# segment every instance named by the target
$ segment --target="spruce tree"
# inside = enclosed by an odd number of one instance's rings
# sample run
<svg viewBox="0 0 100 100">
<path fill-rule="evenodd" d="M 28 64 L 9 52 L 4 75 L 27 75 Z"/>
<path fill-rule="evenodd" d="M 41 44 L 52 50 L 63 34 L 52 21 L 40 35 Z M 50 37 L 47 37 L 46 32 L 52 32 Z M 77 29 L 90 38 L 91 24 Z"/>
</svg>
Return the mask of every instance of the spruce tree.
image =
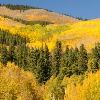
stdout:
<svg viewBox="0 0 100 100">
<path fill-rule="evenodd" d="M 46 44 L 44 50 L 43 47 L 40 49 L 40 56 L 38 62 L 38 66 L 37 73 L 38 79 L 40 83 L 44 83 L 50 78 L 51 74 L 51 59 L 49 50 Z"/>
<path fill-rule="evenodd" d="M 21 48 L 21 60 L 22 60 L 21 64 L 22 62 L 21 66 L 26 70 L 27 70 L 29 66 L 28 65 L 27 61 L 28 59 L 27 60 L 28 56 L 28 49 L 26 45 L 27 44 L 22 44 L 20 50 Z"/>
<path fill-rule="evenodd" d="M 62 56 L 62 66 L 64 67 L 68 67 L 68 59 L 69 51 L 69 47 L 67 45 L 66 48 Z"/>
<path fill-rule="evenodd" d="M 72 48 L 71 47 L 68 53 L 68 62 L 67 71 L 67 75 L 69 78 L 72 74 L 73 76 L 73 71 L 75 59 L 74 49 Z"/>
<path fill-rule="evenodd" d="M 72 74 L 73 72 L 73 74 L 78 75 L 78 69 L 79 71 L 78 66 L 78 62 L 79 50 L 76 46 L 75 48 L 74 53 L 74 59 L 73 70 Z"/>
<path fill-rule="evenodd" d="M 62 54 L 62 45 L 61 41 L 57 41 L 56 44 L 53 55 L 53 74 L 55 74 L 57 76 L 59 74 L 61 66 Z"/>
<path fill-rule="evenodd" d="M 84 46 L 83 43 L 80 47 L 79 51 L 78 64 L 78 68 L 79 72 L 77 73 L 82 74 L 83 74 L 87 71 L 88 67 L 87 66 L 88 60 L 88 56 L 87 51 Z"/>
<path fill-rule="evenodd" d="M 40 50 L 40 54 L 38 62 L 37 71 L 37 77 L 39 82 L 42 83 L 44 82 L 44 69 L 43 71 L 44 67 L 44 60 L 45 62 L 44 57 L 44 53 L 43 46 Z"/>
<path fill-rule="evenodd" d="M 14 62 L 15 60 L 15 55 L 14 50 L 15 52 L 15 46 L 14 45 L 10 45 L 9 48 L 9 53 L 8 51 L 9 55 L 9 61 Z"/>
<path fill-rule="evenodd" d="M 44 61 L 45 59 L 44 64 L 45 62 L 44 66 L 44 70 L 43 68 L 44 72 L 44 77 L 45 77 L 44 81 L 46 82 L 51 76 L 51 72 L 52 62 L 51 55 L 49 51 L 48 47 L 45 43 L 44 54 Z"/>
<path fill-rule="evenodd" d="M 5 66 L 7 64 L 8 58 L 8 54 L 7 47 L 4 45 L 2 45 L 1 50 L 1 60 L 0 58 L 1 64 L 2 62 Z"/>
<path fill-rule="evenodd" d="M 25 68 L 23 69 L 27 69 L 27 64 L 28 66 L 27 62 L 28 50 L 28 49 L 26 45 L 24 44 L 20 44 L 22 45 L 18 45 L 15 49 L 14 54 L 15 52 L 15 64 L 17 64 L 19 66 Z"/>
<path fill-rule="evenodd" d="M 66 74 L 67 76 L 68 68 L 68 63 L 69 59 L 68 61 L 69 53 L 69 48 L 67 44 L 65 51 L 62 53 L 62 57 L 61 66 L 63 67 L 60 68 L 60 72 L 58 76 L 58 78 L 62 80 L 63 79 Z"/>
<path fill-rule="evenodd" d="M 100 43 L 97 43 L 93 49 L 92 50 L 92 61 L 91 68 L 92 72 L 96 72 L 99 68 L 100 60 Z"/>
<path fill-rule="evenodd" d="M 29 63 L 28 65 L 31 67 L 29 68 L 33 73 L 37 74 L 37 70 L 38 62 L 40 54 L 40 50 L 36 48 L 31 48 L 29 56 L 28 64 Z"/>
</svg>

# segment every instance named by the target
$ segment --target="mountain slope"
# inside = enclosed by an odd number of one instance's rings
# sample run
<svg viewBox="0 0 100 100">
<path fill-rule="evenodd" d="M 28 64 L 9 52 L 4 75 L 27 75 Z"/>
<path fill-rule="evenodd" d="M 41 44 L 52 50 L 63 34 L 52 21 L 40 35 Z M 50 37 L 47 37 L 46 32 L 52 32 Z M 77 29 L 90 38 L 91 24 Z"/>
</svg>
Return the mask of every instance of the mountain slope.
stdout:
<svg viewBox="0 0 100 100">
<path fill-rule="evenodd" d="M 30 43 L 28 43 L 28 45 L 34 47 L 32 46 L 39 47 L 42 45 L 42 42 L 46 43 L 48 45 L 49 49 L 53 49 L 54 46 L 56 41 L 59 40 L 63 41 L 62 42 L 63 47 L 66 47 L 64 46 L 69 45 L 73 47 L 78 46 L 78 48 L 81 44 L 85 44 L 87 49 L 89 50 L 93 47 L 95 43 L 100 42 L 100 20 L 96 20 L 92 19 L 94 20 L 83 21 L 76 23 L 72 25 L 67 26 L 65 25 L 48 25 L 44 27 L 40 25 L 25 25 L 20 23 L 7 18 L 0 17 L 0 29 L 7 30 L 11 33 L 14 34 L 18 34 L 22 36 L 22 37 L 26 37 L 30 39 Z"/>
<path fill-rule="evenodd" d="M 15 18 L 21 19 L 29 21 L 35 21 L 39 20 L 42 21 L 46 21 L 56 24 L 69 24 L 67 25 L 72 24 L 78 22 L 79 22 L 79 20 L 71 17 L 69 16 L 62 15 L 54 12 L 50 12 L 46 10 L 42 9 L 35 9 L 21 10 L 13 10 L 8 8 L 4 6 L 0 6 L 0 15 L 5 15 L 10 17 Z"/>
<path fill-rule="evenodd" d="M 68 44 L 68 43 L 72 45 L 73 46 L 80 46 L 80 44 L 85 44 L 86 45 L 88 49 L 92 47 L 96 42 L 100 42 L 100 20 L 93 20 L 95 19 L 92 20 L 84 21 L 74 24 L 70 26 L 70 30 L 66 30 L 64 33 L 63 31 L 59 37 L 60 37 L 60 40 L 66 41 L 66 44 Z"/>
<path fill-rule="evenodd" d="M 43 42 L 47 44 L 49 48 L 49 49 L 53 49 L 54 46 L 56 41 L 58 40 L 62 41 L 62 44 L 64 48 L 67 45 L 69 45 L 73 47 L 77 46 L 78 48 L 81 44 L 85 44 L 87 49 L 89 50 L 93 47 L 95 43 L 100 42 L 100 20 L 99 18 L 91 20 L 84 21 L 80 21 L 71 17 L 66 16 L 62 15 L 60 15 L 54 12 L 50 12 L 46 10 L 42 9 L 35 9 L 19 10 L 15 10 L 9 9 L 4 6 L 1 6 L 0 9 L 0 14 L 1 16 L 5 15 L 11 17 L 11 18 L 8 18 L 0 17 L 0 29 L 7 30 L 11 33 L 14 34 L 18 34 L 23 37 L 26 37 L 30 39 L 30 43 L 27 44 L 30 46 L 39 47 L 43 44 L 40 43 Z M 44 27 L 45 26 L 37 25 L 26 25 L 19 22 L 13 20 L 12 18 L 15 18 L 21 19 L 29 21 L 34 21 L 38 20 L 43 21 L 48 21 L 54 23 L 56 24 L 54 24 L 48 25 Z"/>
</svg>

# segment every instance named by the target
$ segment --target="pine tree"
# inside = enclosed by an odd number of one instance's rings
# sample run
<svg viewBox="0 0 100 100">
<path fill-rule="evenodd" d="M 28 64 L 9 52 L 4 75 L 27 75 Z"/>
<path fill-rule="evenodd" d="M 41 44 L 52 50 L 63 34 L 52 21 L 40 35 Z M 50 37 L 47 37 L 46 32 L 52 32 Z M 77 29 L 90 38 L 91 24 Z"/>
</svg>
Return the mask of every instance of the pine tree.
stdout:
<svg viewBox="0 0 100 100">
<path fill-rule="evenodd" d="M 44 72 L 44 77 L 45 77 L 44 81 L 46 82 L 51 76 L 51 72 L 52 62 L 51 55 L 49 51 L 48 47 L 45 43 L 44 54 L 45 63 L 44 61 L 45 64 L 44 65 L 44 70 L 43 68 Z"/>
<path fill-rule="evenodd" d="M 74 53 L 74 59 L 73 70 L 72 74 L 73 72 L 73 74 L 78 75 L 78 69 L 79 71 L 78 66 L 78 62 L 79 50 L 76 46 L 75 48 Z"/>
<path fill-rule="evenodd" d="M 92 56 L 91 69 L 92 72 L 96 72 L 99 68 L 100 58 L 100 43 L 97 43 L 93 49 L 92 50 Z"/>
<path fill-rule="evenodd" d="M 62 54 L 62 46 L 61 41 L 57 41 L 56 44 L 53 55 L 53 74 L 55 74 L 57 76 L 59 74 L 61 66 Z"/>
<path fill-rule="evenodd" d="M 69 78 L 72 74 L 73 76 L 73 71 L 75 59 L 74 49 L 72 48 L 71 47 L 68 53 L 68 62 L 67 71 L 67 75 Z"/>
<path fill-rule="evenodd" d="M 7 47 L 4 45 L 2 45 L 0 52 L 1 50 L 1 60 L 0 58 L 1 64 L 2 62 L 5 66 L 7 64 L 8 58 L 8 54 Z"/>
<path fill-rule="evenodd" d="M 18 45 L 15 49 L 14 54 L 15 52 L 15 64 L 17 64 L 19 66 L 25 68 L 23 69 L 28 69 L 27 66 L 28 64 L 27 63 L 28 49 L 26 45 L 27 44 L 20 44 L 22 45 Z"/>
<path fill-rule="evenodd" d="M 37 73 L 38 81 L 41 83 L 43 83 L 44 79 L 44 69 L 43 71 L 44 67 L 44 60 L 45 62 L 44 57 L 44 51 L 43 47 L 41 48 L 40 49 L 40 53 L 38 63 L 37 69 Z"/>
<path fill-rule="evenodd" d="M 62 59 L 62 67 L 68 67 L 68 59 L 69 51 L 69 47 L 67 45 L 66 48 L 63 54 Z"/>
<path fill-rule="evenodd" d="M 62 53 L 62 57 L 61 66 L 63 67 L 60 68 L 60 72 L 58 76 L 58 79 L 62 80 L 63 79 L 66 74 L 67 76 L 68 68 L 68 63 L 69 59 L 68 61 L 69 53 L 69 47 L 67 45 L 66 48 L 64 52 Z"/>
<path fill-rule="evenodd" d="M 11 45 L 9 47 L 9 53 L 8 51 L 9 55 L 9 61 L 14 62 L 15 60 L 15 56 L 14 49 L 15 51 L 15 46 Z"/>
<path fill-rule="evenodd" d="M 15 55 L 15 64 L 19 66 L 20 68 L 21 66 L 21 61 L 22 63 L 21 54 L 22 54 L 21 51 L 21 46 L 20 45 L 16 46 L 16 47 L 14 51 Z"/>
<path fill-rule="evenodd" d="M 30 51 L 29 56 L 28 65 L 31 67 L 29 68 L 33 73 L 37 74 L 37 73 L 36 69 L 37 71 L 38 62 L 40 54 L 40 50 L 36 48 L 32 48 Z"/>
<path fill-rule="evenodd" d="M 28 53 L 28 49 L 26 45 L 27 44 L 22 44 L 20 50 L 21 48 L 21 61 L 22 59 L 21 65 L 26 71 L 28 68 L 27 60 L 29 59 L 27 59 Z"/>
<path fill-rule="evenodd" d="M 83 74 L 87 71 L 88 67 L 87 66 L 88 60 L 88 56 L 87 51 L 84 46 L 83 43 L 80 47 L 78 61 L 78 66 L 79 72 L 77 73 L 82 74 Z"/>
<path fill-rule="evenodd" d="M 46 44 L 44 50 L 43 47 L 40 49 L 40 56 L 38 62 L 38 66 L 37 73 L 38 75 L 37 74 L 38 78 L 38 79 L 40 83 L 44 83 L 50 78 L 51 74 L 51 59 L 49 50 L 47 46 Z"/>
</svg>

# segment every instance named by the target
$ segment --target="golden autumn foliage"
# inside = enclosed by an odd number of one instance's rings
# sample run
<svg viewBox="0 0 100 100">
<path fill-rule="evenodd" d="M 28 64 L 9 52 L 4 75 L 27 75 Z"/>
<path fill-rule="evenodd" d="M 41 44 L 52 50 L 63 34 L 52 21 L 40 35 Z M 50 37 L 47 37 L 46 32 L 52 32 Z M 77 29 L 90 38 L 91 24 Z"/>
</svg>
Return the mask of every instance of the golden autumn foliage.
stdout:
<svg viewBox="0 0 100 100">
<path fill-rule="evenodd" d="M 65 47 L 66 45 L 70 45 L 71 47 L 75 47 L 75 46 L 79 47 L 81 44 L 85 44 L 87 49 L 89 50 L 94 46 L 96 42 L 100 42 L 100 22 L 99 18 L 98 20 L 93 20 L 83 21 L 76 23 L 72 25 L 66 26 L 68 25 L 52 25 L 42 26 L 37 24 L 35 25 L 25 25 L 20 23 L 7 18 L 0 17 L 0 29 L 9 31 L 10 33 L 14 34 L 18 34 L 23 37 L 29 38 L 30 42 L 31 43 L 26 43 L 31 47 L 41 47 L 42 43 L 42 42 L 47 44 L 50 50 L 52 50 L 56 41 L 58 40 L 62 41 L 62 46 Z"/>
<path fill-rule="evenodd" d="M 73 100 L 74 97 L 74 100 L 100 100 L 100 76 L 99 78 L 100 74 L 100 69 L 98 72 L 93 74 L 91 73 L 89 73 L 87 77 L 84 77 L 86 78 L 82 81 L 81 82 L 79 78 L 78 77 L 76 82 L 75 80 L 76 78 L 75 77 L 68 79 L 67 84 L 67 88 L 66 86 L 64 100 Z"/>
<path fill-rule="evenodd" d="M 27 72 L 22 69 L 19 68 L 13 64 L 9 63 L 8 62 L 7 66 L 5 66 L 1 64 L 0 65 L 0 100 L 42 100 L 41 90 L 39 85 L 37 83 L 35 78 L 31 72 Z"/>
<path fill-rule="evenodd" d="M 77 76 L 73 76 L 69 78 L 65 76 L 63 80 L 59 80 L 59 78 L 57 77 L 52 76 L 46 83 L 45 85 L 40 86 L 38 82 L 36 81 L 35 76 L 30 72 L 22 70 L 24 69 L 19 68 L 12 63 L 8 62 L 7 66 L 0 64 L 0 99 L 3 100 L 38 100 L 53 100 L 51 99 L 58 100 L 73 100 L 74 97 L 74 100 L 99 100 L 100 98 L 100 70 L 94 74 L 90 73 L 86 75 Z"/>
</svg>

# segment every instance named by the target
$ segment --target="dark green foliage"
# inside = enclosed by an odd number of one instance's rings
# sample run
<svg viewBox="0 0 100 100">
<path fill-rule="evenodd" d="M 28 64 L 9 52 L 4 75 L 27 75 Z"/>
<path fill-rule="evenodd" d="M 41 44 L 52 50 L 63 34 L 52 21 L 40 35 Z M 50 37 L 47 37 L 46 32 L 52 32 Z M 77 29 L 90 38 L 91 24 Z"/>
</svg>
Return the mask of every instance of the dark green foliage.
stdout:
<svg viewBox="0 0 100 100">
<path fill-rule="evenodd" d="M 92 58 L 91 71 L 94 72 L 98 70 L 100 65 L 99 66 L 100 62 L 100 43 L 97 43 L 93 49 L 92 50 Z"/>
<path fill-rule="evenodd" d="M 40 9 L 36 7 L 33 7 L 25 5 L 16 5 L 9 4 L 5 5 L 2 6 L 5 6 L 10 9 L 15 10 L 22 10 L 35 9 Z"/>
<path fill-rule="evenodd" d="M 72 73 L 74 61 L 75 61 L 74 57 L 75 57 L 74 53 L 74 49 L 72 48 L 71 48 L 68 53 L 68 65 L 66 66 L 67 68 L 67 76 L 70 76 L 74 73 Z"/>
<path fill-rule="evenodd" d="M 45 83 L 51 76 L 51 56 L 48 48 L 46 44 L 44 50 L 43 47 L 40 49 L 40 54 L 38 62 L 38 67 L 37 65 L 38 69 L 37 67 L 37 72 L 38 76 L 37 74 L 39 82 L 41 83 Z"/>
<path fill-rule="evenodd" d="M 69 51 L 70 50 L 68 46 L 66 46 L 66 49 L 64 53 L 63 51 L 63 53 L 62 57 L 63 55 L 62 60 L 62 67 L 68 67 L 68 63 Z"/>
<path fill-rule="evenodd" d="M 88 66 L 87 68 L 88 59 L 88 55 L 86 50 L 83 44 L 80 46 L 80 47 L 78 59 L 78 64 L 79 74 L 83 74 L 86 70 L 87 72 Z"/>
<path fill-rule="evenodd" d="M 14 62 L 15 60 L 15 51 L 14 53 L 15 49 L 15 46 L 14 45 L 10 45 L 9 48 L 8 53 L 9 57 L 9 61 Z"/>
<path fill-rule="evenodd" d="M 37 70 L 39 55 L 40 57 L 40 53 L 39 49 L 35 48 L 31 48 L 29 51 L 27 59 L 28 66 L 31 66 L 27 69 L 30 70 L 34 73 L 37 74 Z"/>
<path fill-rule="evenodd" d="M 53 73 L 56 75 L 58 75 L 60 71 L 61 66 L 62 54 L 62 46 L 61 41 L 57 41 L 56 44 L 53 55 Z"/>
<path fill-rule="evenodd" d="M 79 55 L 79 49 L 76 47 L 74 51 L 74 60 L 73 69 L 72 73 L 76 75 L 80 74 L 77 72 L 79 72 L 78 65 L 78 61 L 79 57 L 78 59 Z"/>
<path fill-rule="evenodd" d="M 25 44 L 20 44 L 22 45 L 18 45 L 15 50 L 15 64 L 17 64 L 19 66 L 25 68 L 23 69 L 27 69 L 27 60 L 28 50 Z"/>
<path fill-rule="evenodd" d="M 85 21 L 90 20 L 85 18 L 80 17 L 74 17 L 79 20 Z"/>
<path fill-rule="evenodd" d="M 44 8 L 30 6 L 26 5 L 20 5 L 8 4 L 0 4 L 0 6 L 5 6 L 10 9 L 13 10 L 19 10 L 24 11 L 30 9 L 42 9 Z M 54 12 L 52 11 L 47 9 L 43 9 L 50 12 Z"/>
<path fill-rule="evenodd" d="M 64 77 L 66 75 L 67 76 L 70 77 L 71 75 L 76 74 L 77 75 L 78 74 L 78 54 L 79 54 L 79 51 L 77 47 L 74 49 L 73 48 L 70 48 L 69 50 L 68 46 L 66 47 L 66 49 L 63 55 L 63 60 L 62 60 L 62 68 L 61 67 L 60 76 L 63 76 Z M 62 75 L 61 75 L 62 74 Z"/>
<path fill-rule="evenodd" d="M 91 53 L 88 54 L 86 48 L 85 50 L 85 46 L 82 44 L 78 50 L 77 46 L 74 50 L 74 48 L 70 48 L 67 46 L 65 51 L 62 50 L 62 45 L 61 41 L 57 41 L 53 52 L 49 52 L 48 46 L 45 43 L 45 47 L 44 45 L 40 48 L 30 48 L 25 44 L 30 41 L 29 40 L 18 35 L 13 35 L 8 32 L 7 32 L 0 30 L 0 62 L 6 65 L 8 61 L 13 62 L 17 65 L 25 70 L 27 70 L 31 71 L 35 74 L 37 78 L 40 83 L 44 83 L 53 75 L 57 76 L 58 78 L 58 79 L 62 80 L 64 77 L 65 76 L 69 77 L 73 75 L 76 75 L 85 74 L 85 72 L 89 70 L 90 71 L 95 72 L 99 69 L 100 63 L 100 43 L 97 43 L 94 48 L 93 48 Z M 90 69 L 88 68 L 89 66 L 90 68 Z"/>
<path fill-rule="evenodd" d="M 2 45 L 0 49 L 1 54 L 0 61 L 2 63 L 5 65 L 7 64 L 8 58 L 8 54 L 7 47 L 4 45 Z"/>
<path fill-rule="evenodd" d="M 6 44 L 7 46 L 12 45 L 17 46 L 15 45 L 19 45 L 23 43 L 26 44 L 26 42 L 29 42 L 29 40 L 20 36 L 16 34 L 17 35 L 12 35 L 12 34 L 6 31 L 0 30 L 0 44 Z"/>
<path fill-rule="evenodd" d="M 44 59 L 45 57 L 44 63 L 45 61 L 45 67 L 44 65 L 45 69 L 44 67 L 45 72 L 44 70 L 45 76 L 45 82 L 50 78 L 51 74 L 51 68 L 52 64 L 51 53 L 50 53 L 47 45 L 45 43 L 44 54 Z"/>
</svg>

